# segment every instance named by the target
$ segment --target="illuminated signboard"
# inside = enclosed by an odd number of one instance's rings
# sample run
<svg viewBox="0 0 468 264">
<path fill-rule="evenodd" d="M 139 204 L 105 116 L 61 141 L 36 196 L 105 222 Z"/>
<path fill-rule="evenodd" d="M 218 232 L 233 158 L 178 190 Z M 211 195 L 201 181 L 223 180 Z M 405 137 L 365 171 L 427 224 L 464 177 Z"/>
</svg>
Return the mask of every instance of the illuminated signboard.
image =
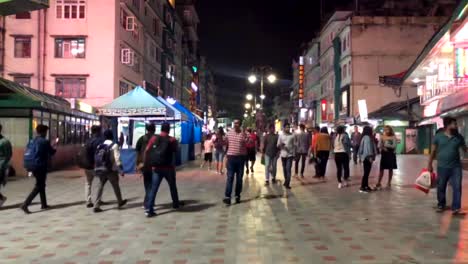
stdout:
<svg viewBox="0 0 468 264">
<path fill-rule="evenodd" d="M 455 77 L 458 78 L 463 78 L 468 77 L 468 72 L 467 68 L 468 64 L 468 48 L 466 47 L 457 47 L 455 51 Z"/>
<path fill-rule="evenodd" d="M 304 98 L 304 58 L 302 57 L 300 57 L 299 64 L 299 87 L 298 94 L 299 102 L 299 106 L 302 107 L 302 103 Z"/>
<path fill-rule="evenodd" d="M 327 101 L 326 99 L 322 99 L 321 102 L 321 107 L 322 121 L 328 120 L 327 119 Z"/>
</svg>

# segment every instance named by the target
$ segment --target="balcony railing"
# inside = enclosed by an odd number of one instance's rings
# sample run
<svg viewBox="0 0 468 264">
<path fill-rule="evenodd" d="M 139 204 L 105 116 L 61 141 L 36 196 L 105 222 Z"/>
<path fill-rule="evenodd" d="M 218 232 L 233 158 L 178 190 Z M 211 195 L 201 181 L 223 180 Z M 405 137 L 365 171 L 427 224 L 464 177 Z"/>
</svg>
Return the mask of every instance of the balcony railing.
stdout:
<svg viewBox="0 0 468 264">
<path fill-rule="evenodd" d="M 426 85 L 423 86 L 422 94 L 420 97 L 420 104 L 427 104 L 435 100 L 457 92 L 466 88 L 468 88 L 468 78 L 457 78 L 453 81 L 440 81 L 433 85 L 432 89 L 428 89 Z"/>
</svg>

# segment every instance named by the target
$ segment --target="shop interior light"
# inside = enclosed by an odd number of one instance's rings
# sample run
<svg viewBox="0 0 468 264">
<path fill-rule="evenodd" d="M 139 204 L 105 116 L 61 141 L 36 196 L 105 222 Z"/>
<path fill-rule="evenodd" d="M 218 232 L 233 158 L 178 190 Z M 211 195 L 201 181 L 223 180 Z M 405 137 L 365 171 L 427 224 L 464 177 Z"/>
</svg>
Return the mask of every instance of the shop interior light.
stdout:
<svg viewBox="0 0 468 264">
<path fill-rule="evenodd" d="M 420 79 L 416 77 L 416 78 L 413 79 L 412 82 L 417 84 L 418 83 L 422 82 L 421 81 L 421 79 Z"/>
</svg>

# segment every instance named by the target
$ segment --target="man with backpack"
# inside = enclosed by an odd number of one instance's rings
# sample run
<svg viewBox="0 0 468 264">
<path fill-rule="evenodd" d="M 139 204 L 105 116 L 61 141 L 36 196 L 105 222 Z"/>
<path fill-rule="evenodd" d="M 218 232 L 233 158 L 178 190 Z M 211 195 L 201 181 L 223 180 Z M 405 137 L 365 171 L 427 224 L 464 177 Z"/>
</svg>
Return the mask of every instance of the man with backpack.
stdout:
<svg viewBox="0 0 468 264">
<path fill-rule="evenodd" d="M 150 192 L 152 184 L 152 170 L 150 166 L 144 166 L 149 165 L 144 162 L 145 151 L 149 141 L 154 136 L 155 132 L 155 126 L 153 123 L 146 125 L 146 129 L 147 133 L 139 138 L 136 145 L 137 157 L 137 169 L 140 170 L 143 176 L 145 195 L 143 205 L 145 205 L 148 195 Z"/>
<path fill-rule="evenodd" d="M 161 129 L 160 135 L 151 138 L 147 146 L 145 154 L 145 161 L 147 165 L 152 168 L 152 184 L 150 192 L 145 202 L 145 213 L 147 217 L 152 217 L 156 216 L 154 209 L 155 199 L 162 180 L 164 179 L 168 182 L 173 203 L 173 208 L 177 209 L 182 205 L 179 200 L 176 182 L 176 174 L 175 167 L 173 163 L 173 157 L 177 150 L 177 140 L 169 135 L 170 129 L 170 123 L 163 123 Z"/>
<path fill-rule="evenodd" d="M 91 126 L 91 132 L 92 136 L 86 143 L 82 148 L 78 154 L 78 163 L 79 167 L 84 169 L 86 182 L 85 189 L 85 196 L 86 204 L 87 208 L 93 208 L 94 206 L 91 193 L 92 187 L 92 183 L 95 176 L 94 167 L 95 167 L 94 156 L 97 149 L 99 145 L 103 143 L 102 135 L 100 126 Z"/>
<path fill-rule="evenodd" d="M 25 169 L 32 173 L 36 180 L 36 184 L 32 191 L 26 199 L 22 206 L 19 208 L 27 214 L 30 214 L 29 207 L 36 196 L 40 193 L 41 207 L 44 210 L 49 209 L 46 198 L 46 182 L 49 160 L 56 152 L 55 146 L 58 141 L 54 141 L 54 147 L 46 138 L 49 127 L 41 124 L 36 127 L 37 136 L 28 143 L 24 155 L 24 165 Z"/>
<path fill-rule="evenodd" d="M 123 167 L 120 158 L 120 153 L 118 145 L 114 143 L 114 138 L 112 130 L 106 130 L 104 133 L 104 142 L 98 146 L 94 157 L 95 167 L 94 172 L 97 177 L 99 177 L 98 190 L 97 196 L 94 205 L 94 212 L 98 213 L 103 211 L 100 207 L 103 203 L 101 201 L 105 184 L 106 184 L 108 180 L 111 184 L 117 199 L 119 209 L 125 205 L 128 201 L 122 199 L 121 191 L 119 185 L 119 171 L 122 171 Z M 122 178 L 124 175 L 122 172 Z"/>
<path fill-rule="evenodd" d="M 12 147 L 10 141 L 2 135 L 2 126 L 0 123 L 0 191 L 1 191 L 2 186 L 5 186 L 7 181 L 8 173 L 7 173 L 9 165 L 12 155 Z M 5 196 L 0 192 L 0 203 L 0 207 L 4 204 L 7 199 L 7 197 Z"/>
</svg>

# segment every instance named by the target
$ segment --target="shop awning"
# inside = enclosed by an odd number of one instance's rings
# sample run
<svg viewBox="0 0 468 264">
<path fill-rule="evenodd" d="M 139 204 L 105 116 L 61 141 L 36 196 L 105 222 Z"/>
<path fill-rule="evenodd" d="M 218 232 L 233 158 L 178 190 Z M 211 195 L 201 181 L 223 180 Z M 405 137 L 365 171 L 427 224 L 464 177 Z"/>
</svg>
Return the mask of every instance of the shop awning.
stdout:
<svg viewBox="0 0 468 264">
<path fill-rule="evenodd" d="M 131 91 L 115 99 L 110 103 L 106 105 L 100 109 L 100 113 L 105 116 L 159 116 L 174 117 L 174 113 L 169 107 L 169 109 L 163 104 L 139 85 Z"/>
<path fill-rule="evenodd" d="M 450 31 L 455 21 L 459 20 L 467 15 L 466 14 L 468 4 L 468 0 L 462 0 L 455 10 L 454 10 L 453 14 L 449 19 L 433 36 L 425 46 L 424 48 L 410 67 L 406 72 L 402 79 L 402 82 L 406 81 L 417 68 L 432 51 L 439 41 L 443 38 L 446 33 Z"/>
<path fill-rule="evenodd" d="M 384 76 L 379 76 L 379 80 L 380 84 L 388 86 L 401 86 L 403 83 L 403 79 L 406 74 L 407 71 L 403 71 L 403 72 L 397 74 Z"/>
<path fill-rule="evenodd" d="M 415 97 L 406 101 L 393 102 L 386 105 L 373 112 L 369 113 L 369 119 L 386 119 L 403 120 L 413 121 L 416 118 L 411 114 L 411 110 L 409 115 L 407 111 L 403 113 L 400 111 L 405 110 L 412 105 L 419 103 L 419 97 Z"/>
<path fill-rule="evenodd" d="M 53 110 L 62 112 L 67 113 L 71 113 L 72 110 L 69 102 L 62 98 L 45 93 L 39 91 L 28 87 L 23 86 L 11 81 L 7 80 L 3 78 L 0 78 L 0 107 L 5 108 L 37 108 Z"/>
</svg>

